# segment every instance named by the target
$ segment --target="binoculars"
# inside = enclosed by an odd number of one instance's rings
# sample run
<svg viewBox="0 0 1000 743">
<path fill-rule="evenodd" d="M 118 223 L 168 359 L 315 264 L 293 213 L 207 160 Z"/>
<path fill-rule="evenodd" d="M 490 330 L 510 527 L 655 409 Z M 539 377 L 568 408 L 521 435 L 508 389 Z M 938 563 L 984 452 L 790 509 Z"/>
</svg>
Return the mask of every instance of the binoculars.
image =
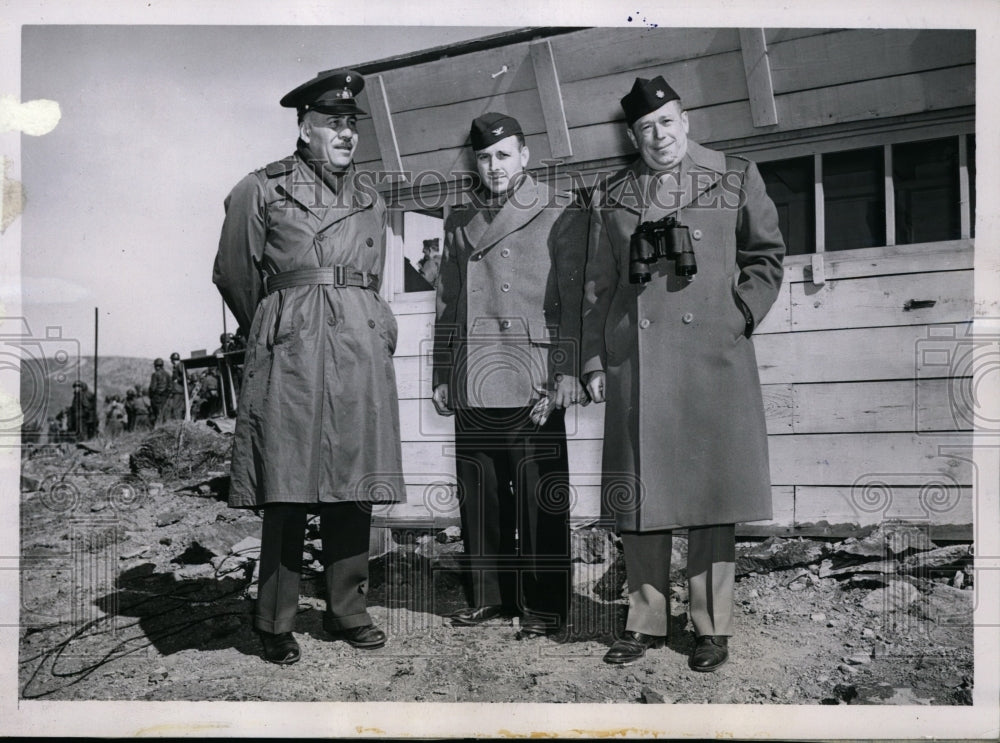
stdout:
<svg viewBox="0 0 1000 743">
<path fill-rule="evenodd" d="M 630 238 L 629 273 L 629 282 L 635 284 L 644 284 L 651 280 L 650 265 L 661 259 L 673 260 L 675 275 L 692 280 L 697 271 L 697 267 L 688 227 L 677 222 L 672 214 L 659 220 L 640 223 Z"/>
</svg>

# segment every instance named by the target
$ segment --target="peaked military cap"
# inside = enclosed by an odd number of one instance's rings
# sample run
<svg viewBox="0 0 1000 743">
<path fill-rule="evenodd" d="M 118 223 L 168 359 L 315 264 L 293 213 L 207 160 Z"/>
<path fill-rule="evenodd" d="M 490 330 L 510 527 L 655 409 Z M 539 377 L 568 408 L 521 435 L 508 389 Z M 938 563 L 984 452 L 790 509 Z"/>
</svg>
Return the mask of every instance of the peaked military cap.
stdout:
<svg viewBox="0 0 1000 743">
<path fill-rule="evenodd" d="M 523 134 L 520 124 L 515 118 L 502 113 L 488 112 L 473 120 L 470 135 L 471 143 L 474 150 L 480 150 L 512 135 Z"/>
<path fill-rule="evenodd" d="M 662 76 L 658 76 L 652 79 L 637 78 L 628 94 L 621 99 L 621 105 L 626 117 L 627 124 L 630 128 L 634 122 L 643 116 L 656 110 L 670 101 L 675 100 L 680 100 L 680 96 L 666 82 Z"/>
<path fill-rule="evenodd" d="M 301 112 L 312 110 L 328 114 L 345 114 L 364 115 L 368 113 L 359 107 L 355 99 L 364 88 L 364 80 L 361 74 L 352 70 L 329 70 L 318 73 L 316 77 L 286 94 L 280 101 L 280 106 L 298 109 Z"/>
</svg>

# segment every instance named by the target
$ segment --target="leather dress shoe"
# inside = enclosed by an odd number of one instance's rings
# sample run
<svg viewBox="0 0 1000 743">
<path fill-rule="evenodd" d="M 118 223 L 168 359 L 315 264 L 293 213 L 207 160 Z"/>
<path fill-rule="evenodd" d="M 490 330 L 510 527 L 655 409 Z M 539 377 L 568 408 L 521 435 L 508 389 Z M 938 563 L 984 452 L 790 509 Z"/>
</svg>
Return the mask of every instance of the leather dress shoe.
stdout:
<svg viewBox="0 0 1000 743">
<path fill-rule="evenodd" d="M 296 662 L 300 659 L 300 647 L 291 632 L 277 633 L 271 633 L 259 630 L 258 632 L 263 648 L 263 658 L 269 662 L 284 665 L 289 665 Z"/>
<path fill-rule="evenodd" d="M 502 607 L 498 605 L 488 605 L 481 607 L 471 607 L 460 610 L 451 615 L 451 626 L 475 626 L 500 616 L 502 613 Z"/>
<path fill-rule="evenodd" d="M 386 644 L 387 638 L 386 633 L 373 624 L 334 631 L 328 630 L 335 639 L 341 639 L 356 648 L 365 649 L 374 649 L 382 647 Z"/>
<path fill-rule="evenodd" d="M 689 662 L 689 667 L 693 670 L 699 672 L 713 672 L 728 661 L 728 636 L 699 636 Z"/>
<path fill-rule="evenodd" d="M 518 632 L 514 635 L 516 640 L 524 640 L 548 636 L 556 634 L 560 631 L 562 624 L 559 620 L 553 617 L 545 617 L 529 613 L 527 613 L 520 619 Z"/>
<path fill-rule="evenodd" d="M 648 648 L 662 648 L 666 642 L 666 638 L 662 636 L 655 636 L 633 631 L 626 631 L 623 636 L 615 642 L 604 656 L 604 662 L 616 665 L 627 665 L 642 658 Z"/>
</svg>

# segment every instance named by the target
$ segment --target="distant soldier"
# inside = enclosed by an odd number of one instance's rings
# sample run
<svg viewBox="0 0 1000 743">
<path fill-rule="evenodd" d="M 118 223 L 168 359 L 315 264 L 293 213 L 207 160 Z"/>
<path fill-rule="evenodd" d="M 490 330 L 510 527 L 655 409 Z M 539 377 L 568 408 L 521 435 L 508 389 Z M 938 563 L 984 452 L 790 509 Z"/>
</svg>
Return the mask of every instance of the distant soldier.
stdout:
<svg viewBox="0 0 1000 743">
<path fill-rule="evenodd" d="M 160 424 L 164 418 L 162 412 L 171 395 L 172 387 L 172 381 L 171 374 L 164 369 L 164 362 L 162 358 L 157 358 L 154 362 L 154 371 L 151 376 L 149 384 L 149 398 L 151 405 L 151 421 L 154 426 Z"/>
<path fill-rule="evenodd" d="M 121 434 L 126 428 L 128 419 L 127 412 L 124 405 L 119 396 L 116 395 L 106 399 L 107 408 L 105 422 L 105 432 L 110 436 L 116 436 Z"/>
<path fill-rule="evenodd" d="M 165 405 L 164 420 L 183 420 L 185 416 L 184 370 L 179 353 L 173 352 L 170 357 L 172 363 L 170 396 Z"/>
<path fill-rule="evenodd" d="M 152 426 L 150 415 L 149 402 L 148 398 L 142 395 L 140 391 L 138 395 L 134 389 L 127 390 L 125 407 L 128 418 L 127 426 L 129 431 L 142 430 L 149 430 Z"/>
<path fill-rule="evenodd" d="M 98 429 L 98 424 L 96 406 L 96 398 L 93 392 L 89 392 L 88 384 L 78 381 L 73 384 L 74 393 L 73 400 L 69 409 L 69 422 L 70 430 L 79 441 L 88 440 L 96 436 Z"/>
</svg>

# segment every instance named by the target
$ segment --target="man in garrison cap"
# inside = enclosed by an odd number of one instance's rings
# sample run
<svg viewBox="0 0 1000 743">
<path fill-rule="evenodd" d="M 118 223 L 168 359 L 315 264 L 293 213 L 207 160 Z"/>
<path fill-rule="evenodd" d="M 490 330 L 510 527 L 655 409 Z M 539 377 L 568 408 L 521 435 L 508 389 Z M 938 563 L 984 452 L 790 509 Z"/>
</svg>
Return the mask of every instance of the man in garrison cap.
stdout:
<svg viewBox="0 0 1000 743">
<path fill-rule="evenodd" d="M 621 101 L 630 140 L 640 154 L 635 163 L 598 185 L 593 198 L 582 333 L 584 381 L 594 401 L 606 401 L 601 508 L 614 519 L 623 539 L 629 594 L 627 629 L 603 658 L 611 664 L 628 664 L 664 643 L 669 619 L 669 583 L 672 529 L 687 528 L 690 614 L 697 640 L 689 664 L 694 671 L 712 672 L 728 659 L 728 637 L 732 634 L 735 561 L 735 523 L 771 518 L 771 494 L 765 421 L 752 335 L 774 302 L 782 280 L 784 247 L 775 209 L 756 166 L 749 160 L 712 151 L 688 140 L 689 120 L 677 93 L 660 77 L 639 80 Z"/>
<path fill-rule="evenodd" d="M 268 661 L 287 665 L 299 659 L 300 649 L 292 633 L 297 610 L 307 514 L 318 512 L 327 595 L 323 624 L 330 636 L 362 649 L 382 647 L 387 639 L 366 610 L 371 504 L 404 500 L 397 395 L 393 361 L 397 328 L 392 311 L 378 293 L 385 260 L 386 207 L 380 197 L 357 175 L 352 163 L 358 143 L 357 117 L 365 114 L 355 100 L 365 84 L 357 71 L 341 70 L 322 73 L 284 96 L 280 105 L 298 110 L 298 139 L 296 153 L 245 176 L 229 193 L 213 278 L 247 341 L 235 432 L 229 505 L 263 509 L 260 581 L 254 619 Z"/>
<path fill-rule="evenodd" d="M 573 195 L 540 182 L 525 172 L 530 155 L 518 120 L 502 113 L 487 113 L 472 121 L 471 138 L 479 180 L 469 202 L 453 209 L 446 220 L 437 294 L 432 401 L 441 415 L 455 415 L 456 468 L 460 491 L 460 510 L 471 594 L 470 607 L 453 614 L 453 626 L 475 625 L 505 614 L 520 614 L 519 640 L 560 633 L 566 625 L 569 595 L 569 490 L 565 419 L 567 407 L 585 399 L 578 371 L 580 314 L 588 222 L 586 210 Z"/>
</svg>

